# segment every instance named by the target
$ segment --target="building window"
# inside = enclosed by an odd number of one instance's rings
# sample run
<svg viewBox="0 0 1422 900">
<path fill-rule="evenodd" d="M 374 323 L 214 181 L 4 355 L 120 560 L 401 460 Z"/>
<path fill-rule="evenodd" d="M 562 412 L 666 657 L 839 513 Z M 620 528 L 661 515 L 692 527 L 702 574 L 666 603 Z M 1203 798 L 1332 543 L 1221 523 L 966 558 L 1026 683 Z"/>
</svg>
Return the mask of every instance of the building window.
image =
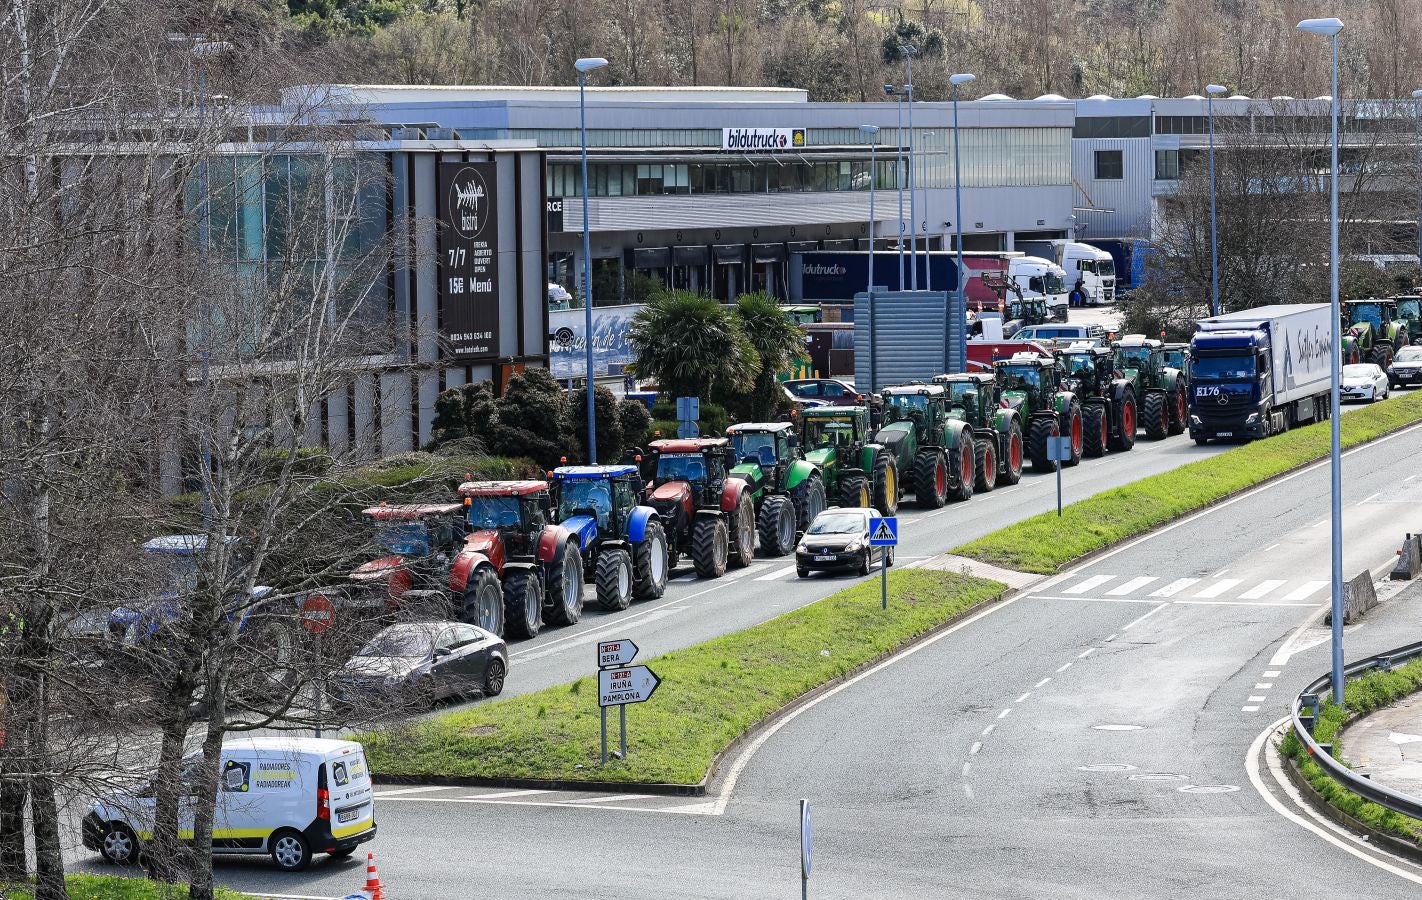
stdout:
<svg viewBox="0 0 1422 900">
<path fill-rule="evenodd" d="M 1102 116 L 1098 117 L 1077 117 L 1073 130 L 1073 137 L 1080 139 L 1124 138 L 1146 138 L 1151 136 L 1151 121 L 1149 116 Z"/>
<path fill-rule="evenodd" d="M 1179 180 L 1179 150 L 1155 150 L 1155 178 L 1159 180 Z"/>
<path fill-rule="evenodd" d="M 1100 180 L 1121 180 L 1123 176 L 1123 152 L 1119 150 L 1103 150 L 1095 152 L 1095 179 Z"/>
<path fill-rule="evenodd" d="M 1156 134 L 1208 134 L 1208 116 L 1155 116 Z"/>
</svg>

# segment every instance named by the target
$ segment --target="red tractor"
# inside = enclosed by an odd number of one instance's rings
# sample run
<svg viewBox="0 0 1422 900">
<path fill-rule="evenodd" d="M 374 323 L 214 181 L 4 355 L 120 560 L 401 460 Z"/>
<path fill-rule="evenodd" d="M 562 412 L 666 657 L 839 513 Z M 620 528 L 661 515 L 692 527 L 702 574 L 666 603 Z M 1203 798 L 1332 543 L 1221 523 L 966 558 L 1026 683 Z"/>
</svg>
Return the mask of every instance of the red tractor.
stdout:
<svg viewBox="0 0 1422 900">
<path fill-rule="evenodd" d="M 700 577 L 715 578 L 725 574 L 728 562 L 740 568 L 750 565 L 754 555 L 756 535 L 756 512 L 748 481 L 728 475 L 737 462 L 734 449 L 727 438 L 661 439 L 652 442 L 646 464 L 651 474 L 647 500 L 662 519 L 670 547 L 671 565 L 675 565 L 681 554 L 689 554 Z"/>
</svg>

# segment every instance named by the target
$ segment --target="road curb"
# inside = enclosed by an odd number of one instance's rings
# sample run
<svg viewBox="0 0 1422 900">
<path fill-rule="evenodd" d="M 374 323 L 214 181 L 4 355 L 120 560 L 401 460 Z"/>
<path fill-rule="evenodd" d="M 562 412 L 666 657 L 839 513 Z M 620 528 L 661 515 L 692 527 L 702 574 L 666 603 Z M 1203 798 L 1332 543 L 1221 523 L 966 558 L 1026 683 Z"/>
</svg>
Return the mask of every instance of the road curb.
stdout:
<svg viewBox="0 0 1422 900">
<path fill-rule="evenodd" d="M 1375 828 L 1342 811 L 1327 801 L 1302 774 L 1294 759 L 1281 753 L 1276 746 L 1266 745 L 1265 752 L 1279 753 L 1290 780 L 1314 809 L 1337 824 L 1355 833 L 1364 835 L 1369 843 L 1380 849 L 1384 849 L 1417 864 L 1422 864 L 1422 847 Z"/>
</svg>

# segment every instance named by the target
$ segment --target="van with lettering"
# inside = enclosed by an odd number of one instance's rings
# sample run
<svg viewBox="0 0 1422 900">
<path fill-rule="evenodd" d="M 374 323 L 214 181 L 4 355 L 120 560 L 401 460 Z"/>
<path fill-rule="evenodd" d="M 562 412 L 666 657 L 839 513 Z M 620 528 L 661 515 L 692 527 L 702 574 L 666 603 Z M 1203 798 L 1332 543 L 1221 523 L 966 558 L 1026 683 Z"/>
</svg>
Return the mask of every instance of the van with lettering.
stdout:
<svg viewBox="0 0 1422 900">
<path fill-rule="evenodd" d="M 213 831 L 213 851 L 217 854 L 269 854 L 279 869 L 295 872 L 305 868 L 317 852 L 341 859 L 352 854 L 359 845 L 376 837 L 372 783 L 361 744 L 344 740 L 276 736 L 233 738 L 224 743 L 219 764 L 219 779 Z M 121 865 L 136 863 L 152 836 L 155 796 L 153 782 L 130 794 L 105 797 L 94 804 L 82 821 L 83 846 L 99 853 L 106 862 Z M 180 796 L 180 839 L 191 841 L 200 753 L 183 758 L 182 783 L 193 787 Z"/>
</svg>

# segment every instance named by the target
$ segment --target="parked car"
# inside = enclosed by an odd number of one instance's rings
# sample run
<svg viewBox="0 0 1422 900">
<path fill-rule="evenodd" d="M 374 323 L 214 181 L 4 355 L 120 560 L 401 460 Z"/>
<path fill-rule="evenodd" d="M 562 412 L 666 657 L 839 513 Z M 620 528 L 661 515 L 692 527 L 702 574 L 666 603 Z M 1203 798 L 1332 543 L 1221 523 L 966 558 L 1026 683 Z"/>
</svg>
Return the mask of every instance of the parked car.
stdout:
<svg viewBox="0 0 1422 900">
<path fill-rule="evenodd" d="M 1060 324 L 1042 324 L 1023 327 L 1014 333 L 1013 340 L 1028 340 L 1054 342 L 1081 341 L 1103 341 L 1107 334 L 1100 325 Z"/>
<path fill-rule="evenodd" d="M 1422 384 L 1422 346 L 1405 346 L 1397 351 L 1387 371 L 1390 387 L 1402 387 L 1413 385 Z"/>
<path fill-rule="evenodd" d="M 874 508 L 856 508 L 832 507 L 819 514 L 806 531 L 796 549 L 797 576 L 807 578 L 811 571 L 840 570 L 849 569 L 867 576 L 875 563 L 886 558 L 887 565 L 893 565 L 894 551 L 893 547 L 870 547 L 869 542 L 869 520 L 880 515 Z"/>
<path fill-rule="evenodd" d="M 876 394 L 863 395 L 858 391 L 853 383 L 842 379 L 818 378 L 792 379 L 781 382 L 781 387 L 792 400 L 805 405 L 818 406 L 851 406 L 867 403 L 878 408 L 882 403 L 882 399 Z"/>
<path fill-rule="evenodd" d="M 1372 402 L 1382 399 L 1386 399 L 1389 394 L 1388 376 L 1379 365 L 1372 363 L 1348 364 L 1341 369 L 1340 399 L 1344 401 L 1353 400 Z"/>
<path fill-rule="evenodd" d="M 422 705 L 450 697 L 473 693 L 495 696 L 502 692 L 507 674 L 509 657 L 506 642 L 491 632 L 466 623 L 450 621 L 429 621 L 391 625 L 375 635 L 332 679 L 332 702 L 352 708 L 404 702 Z"/>
</svg>

